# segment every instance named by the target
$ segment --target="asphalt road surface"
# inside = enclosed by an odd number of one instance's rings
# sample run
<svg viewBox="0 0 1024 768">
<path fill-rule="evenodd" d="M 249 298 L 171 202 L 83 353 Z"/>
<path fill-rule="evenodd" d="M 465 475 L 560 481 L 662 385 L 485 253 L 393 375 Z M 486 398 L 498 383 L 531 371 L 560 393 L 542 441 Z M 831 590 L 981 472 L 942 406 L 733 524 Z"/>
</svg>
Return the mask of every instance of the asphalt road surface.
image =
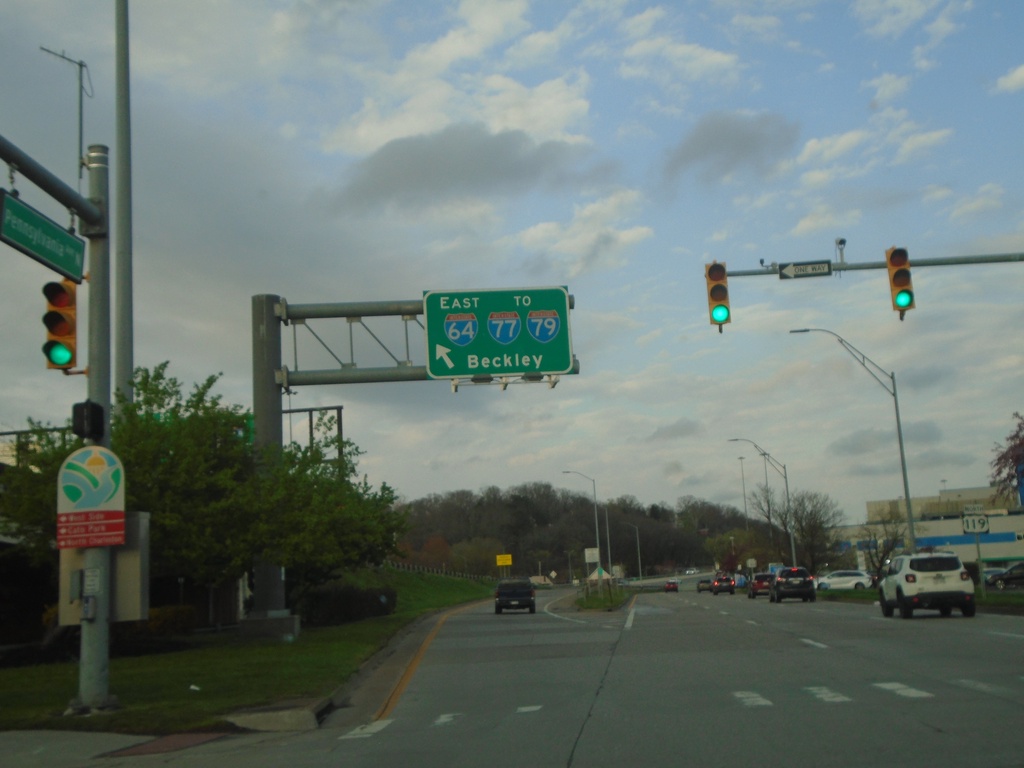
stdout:
<svg viewBox="0 0 1024 768">
<path fill-rule="evenodd" d="M 985 614 L 969 619 L 921 610 L 912 620 L 884 619 L 877 606 L 845 603 L 749 600 L 742 591 L 733 596 L 696 593 L 691 580 L 682 580 L 679 593 L 647 592 L 616 612 L 577 612 L 566 589 L 539 593 L 537 613 L 511 612 L 495 615 L 490 605 L 480 604 L 450 615 L 409 671 L 404 689 L 380 719 L 339 710 L 308 733 L 243 735 L 173 753 L 133 759 L 131 765 L 178 765 L 197 768 L 337 766 L 374 768 L 533 767 L 734 766 L 956 768 L 1024 766 L 1024 618 Z"/>
</svg>

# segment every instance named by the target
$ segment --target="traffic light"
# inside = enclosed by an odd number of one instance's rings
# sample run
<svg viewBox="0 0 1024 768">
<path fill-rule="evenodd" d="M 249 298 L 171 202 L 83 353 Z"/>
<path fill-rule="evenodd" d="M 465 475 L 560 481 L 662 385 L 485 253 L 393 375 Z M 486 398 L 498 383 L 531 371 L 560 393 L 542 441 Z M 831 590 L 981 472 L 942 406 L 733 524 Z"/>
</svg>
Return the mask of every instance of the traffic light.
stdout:
<svg viewBox="0 0 1024 768">
<path fill-rule="evenodd" d="M 722 325 L 731 322 L 731 311 L 729 302 L 728 277 L 725 263 L 714 262 L 705 266 L 705 273 L 707 286 L 709 315 L 711 324 L 718 325 L 720 334 L 722 331 Z"/>
<path fill-rule="evenodd" d="M 83 402 L 73 404 L 72 423 L 72 430 L 74 434 L 85 439 L 97 441 L 103 437 L 105 416 L 104 408 L 98 403 L 87 400 Z"/>
<path fill-rule="evenodd" d="M 47 361 L 47 368 L 66 370 L 73 369 L 76 363 L 77 331 L 76 284 L 70 280 L 66 279 L 59 282 L 49 282 L 42 288 L 47 304 L 43 321 L 47 331 L 47 340 L 42 349 Z"/>
<path fill-rule="evenodd" d="M 886 252 L 886 262 L 891 292 L 893 309 L 900 312 L 900 320 L 903 320 L 906 311 L 915 308 L 914 294 L 908 252 L 903 248 L 890 247 Z"/>
</svg>

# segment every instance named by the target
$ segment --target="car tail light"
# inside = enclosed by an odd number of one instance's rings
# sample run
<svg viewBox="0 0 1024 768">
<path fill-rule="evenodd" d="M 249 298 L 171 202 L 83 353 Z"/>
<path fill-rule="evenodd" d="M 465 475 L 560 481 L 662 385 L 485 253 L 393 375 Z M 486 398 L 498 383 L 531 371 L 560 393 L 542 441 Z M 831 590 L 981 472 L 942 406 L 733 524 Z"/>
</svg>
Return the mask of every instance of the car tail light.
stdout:
<svg viewBox="0 0 1024 768">
<path fill-rule="evenodd" d="M 905 575 L 905 581 L 908 583 L 916 583 L 916 575 L 912 573 L 909 573 Z"/>
<path fill-rule="evenodd" d="M 969 572 L 963 569 L 960 573 L 960 577 L 962 581 L 966 581 L 970 579 L 971 578 Z"/>
</svg>

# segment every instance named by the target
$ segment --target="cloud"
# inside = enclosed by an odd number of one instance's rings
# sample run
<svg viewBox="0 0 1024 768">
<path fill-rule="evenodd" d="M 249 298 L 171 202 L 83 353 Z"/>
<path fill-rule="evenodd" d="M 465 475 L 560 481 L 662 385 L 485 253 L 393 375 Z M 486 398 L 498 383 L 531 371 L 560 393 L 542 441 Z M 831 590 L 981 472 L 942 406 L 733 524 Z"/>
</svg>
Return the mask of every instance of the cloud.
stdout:
<svg viewBox="0 0 1024 768">
<path fill-rule="evenodd" d="M 959 200 L 950 213 L 950 218 L 954 220 L 973 216 L 988 211 L 997 210 L 1002 207 L 1002 197 L 1005 189 L 998 184 L 990 183 L 982 186 L 975 195 Z"/>
<path fill-rule="evenodd" d="M 919 23 L 935 8 L 940 4 L 940 0 L 856 0 L 851 9 L 854 16 L 865 26 L 868 33 L 877 37 L 897 38 Z"/>
<path fill-rule="evenodd" d="M 1020 65 L 1001 77 L 996 82 L 996 92 L 1011 93 L 1024 89 L 1024 65 Z"/>
<path fill-rule="evenodd" d="M 576 167 L 586 152 L 579 147 L 560 141 L 536 143 L 525 132 L 517 130 L 492 133 L 480 124 L 451 126 L 435 133 L 391 141 L 365 160 L 355 165 L 351 177 L 336 198 L 338 209 L 363 211 L 386 205 L 413 208 L 433 207 L 448 200 L 477 196 L 518 194 L 537 187 L 558 187 L 570 183 L 578 184 L 589 175 Z"/>
<path fill-rule="evenodd" d="M 666 440 L 673 440 L 681 438 L 699 435 L 704 432 L 704 427 L 698 422 L 684 417 L 679 419 L 671 424 L 656 428 L 650 439 L 657 441 Z"/>
<path fill-rule="evenodd" d="M 607 268 L 622 266 L 625 262 L 624 255 L 634 246 L 652 237 L 654 230 L 645 226 L 622 228 L 616 226 L 639 206 L 640 194 L 632 190 L 620 190 L 593 202 L 575 208 L 572 221 L 567 225 L 549 221 L 539 223 L 521 232 L 508 241 L 532 253 L 541 255 L 545 262 L 561 262 L 560 271 L 574 277 L 596 267 Z"/>
<path fill-rule="evenodd" d="M 862 88 L 871 87 L 876 91 L 872 101 L 872 107 L 876 108 L 879 106 L 888 104 L 905 94 L 909 87 L 911 79 L 909 76 L 899 76 L 887 73 L 861 84 Z"/>
<path fill-rule="evenodd" d="M 703 182 L 710 184 L 726 181 L 731 175 L 743 171 L 749 172 L 760 178 L 767 178 L 797 143 L 799 127 L 779 115 L 763 113 L 755 114 L 740 112 L 729 113 L 717 112 L 702 117 L 692 132 L 670 152 L 665 163 L 664 176 L 670 182 L 692 168 L 701 168 L 700 177 Z"/>
</svg>

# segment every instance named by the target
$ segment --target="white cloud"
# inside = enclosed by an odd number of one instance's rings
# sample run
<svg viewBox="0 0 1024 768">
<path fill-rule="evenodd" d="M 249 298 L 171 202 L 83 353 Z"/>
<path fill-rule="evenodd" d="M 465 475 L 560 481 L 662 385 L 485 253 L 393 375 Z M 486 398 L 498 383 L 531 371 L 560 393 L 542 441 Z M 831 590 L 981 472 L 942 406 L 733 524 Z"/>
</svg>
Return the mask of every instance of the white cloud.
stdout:
<svg viewBox="0 0 1024 768">
<path fill-rule="evenodd" d="M 950 213 L 950 218 L 954 220 L 974 216 L 981 213 L 998 209 L 1002 207 L 1002 198 L 1005 190 L 999 184 L 989 183 L 980 187 L 975 195 L 959 200 Z"/>
<path fill-rule="evenodd" d="M 996 91 L 1005 93 L 1018 91 L 1024 89 L 1024 65 L 1020 65 L 999 78 L 996 83 Z"/>
<path fill-rule="evenodd" d="M 918 24 L 933 10 L 940 4 L 940 0 L 855 0 L 852 7 L 853 14 L 865 25 L 868 32 L 874 36 L 896 38 L 906 33 L 909 29 Z"/>
<path fill-rule="evenodd" d="M 909 87 L 910 81 L 910 76 L 899 76 L 887 73 L 864 83 L 862 87 L 871 87 L 876 91 L 871 104 L 876 107 L 889 104 L 906 93 Z"/>
</svg>

